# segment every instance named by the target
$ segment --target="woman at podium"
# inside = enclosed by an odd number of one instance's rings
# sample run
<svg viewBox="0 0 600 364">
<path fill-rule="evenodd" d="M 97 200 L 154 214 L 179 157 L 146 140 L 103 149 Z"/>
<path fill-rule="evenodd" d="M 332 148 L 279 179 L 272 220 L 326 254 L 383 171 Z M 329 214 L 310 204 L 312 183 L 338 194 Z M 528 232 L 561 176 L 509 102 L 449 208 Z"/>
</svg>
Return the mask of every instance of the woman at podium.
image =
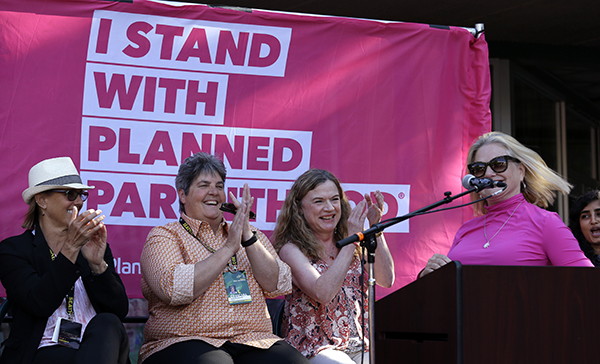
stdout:
<svg viewBox="0 0 600 364">
<path fill-rule="evenodd" d="M 584 253 L 596 267 L 600 267 L 600 190 L 592 190 L 583 194 L 575 201 L 570 210 L 570 227 L 574 235 L 578 241 L 580 247 Z"/>
<path fill-rule="evenodd" d="M 489 197 L 474 205 L 475 218 L 464 223 L 457 232 L 448 255 L 436 254 L 430 259 L 418 277 L 428 274 L 453 260 L 469 265 L 593 266 L 589 259 L 584 255 L 572 233 L 556 213 L 544 210 L 555 201 L 556 192 L 568 194 L 572 186 L 548 166 L 536 152 L 526 147 L 509 135 L 499 132 L 492 132 L 483 135 L 472 145 L 468 153 L 467 166 L 469 173 L 478 178 L 485 178 L 506 183 L 506 187 L 487 188 L 471 195 L 472 200 Z"/>
<path fill-rule="evenodd" d="M 293 185 L 282 207 L 273 236 L 275 246 L 279 251 L 280 258 L 289 265 L 292 271 L 292 294 L 287 296 L 284 312 L 283 333 L 287 342 L 296 348 L 313 363 L 360 363 L 363 344 L 365 348 L 364 363 L 368 363 L 368 323 L 367 310 L 368 298 L 362 294 L 366 291 L 366 273 L 361 285 L 361 255 L 358 247 L 352 243 L 338 249 L 335 243 L 349 235 L 362 230 L 366 219 L 372 224 L 380 221 L 384 205 L 383 195 L 377 190 L 373 201 L 369 194 L 351 210 L 350 205 L 337 178 L 330 172 L 318 169 L 311 169 L 300 176 Z M 377 284 L 390 288 L 394 281 L 394 264 L 383 235 L 377 237 L 378 245 L 374 267 Z M 361 308 L 361 295 L 365 304 Z"/>
</svg>

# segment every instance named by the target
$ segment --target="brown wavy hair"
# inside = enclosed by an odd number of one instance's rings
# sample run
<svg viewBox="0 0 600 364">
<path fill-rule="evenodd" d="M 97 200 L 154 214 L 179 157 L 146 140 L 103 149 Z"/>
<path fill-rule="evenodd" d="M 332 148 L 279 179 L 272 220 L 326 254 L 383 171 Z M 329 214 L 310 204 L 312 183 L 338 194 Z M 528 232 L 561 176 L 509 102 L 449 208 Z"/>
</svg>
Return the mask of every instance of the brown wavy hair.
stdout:
<svg viewBox="0 0 600 364">
<path fill-rule="evenodd" d="M 320 169 L 310 169 L 301 175 L 294 183 L 284 202 L 277 221 L 273 234 L 274 247 L 278 252 L 286 243 L 292 243 L 298 247 L 306 256 L 313 260 L 318 260 L 324 255 L 324 250 L 321 242 L 317 240 L 301 211 L 301 201 L 308 193 L 319 185 L 328 181 L 332 181 L 337 188 L 340 196 L 341 212 L 341 217 L 334 232 L 334 238 L 337 242 L 348 236 L 348 226 L 347 221 L 351 210 L 350 205 L 338 179 L 331 172 Z"/>
</svg>

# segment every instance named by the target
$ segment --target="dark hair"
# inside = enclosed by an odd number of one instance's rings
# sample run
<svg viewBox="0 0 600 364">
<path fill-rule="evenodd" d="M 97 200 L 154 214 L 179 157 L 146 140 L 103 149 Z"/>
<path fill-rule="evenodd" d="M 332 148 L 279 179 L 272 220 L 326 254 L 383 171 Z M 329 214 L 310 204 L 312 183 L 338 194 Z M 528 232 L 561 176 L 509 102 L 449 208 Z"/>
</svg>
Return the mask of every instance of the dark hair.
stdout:
<svg viewBox="0 0 600 364">
<path fill-rule="evenodd" d="M 587 205 L 596 200 L 600 200 L 600 190 L 595 190 L 590 190 L 582 195 L 574 202 L 569 211 L 569 227 L 575 237 L 578 241 L 581 249 L 590 260 L 593 257 L 594 253 L 593 249 L 590 244 L 585 238 L 581 229 L 580 222 L 580 214 Z"/>
<path fill-rule="evenodd" d="M 190 186 L 199 175 L 203 173 L 209 173 L 220 176 L 224 182 L 226 178 L 226 169 L 222 160 L 213 155 L 202 152 L 199 152 L 185 159 L 183 163 L 180 165 L 176 179 L 175 184 L 177 190 L 183 190 L 186 196 L 189 192 Z M 182 202 L 180 200 L 180 212 L 185 212 L 185 208 Z"/>
<path fill-rule="evenodd" d="M 340 196 L 341 208 L 341 216 L 334 233 L 334 239 L 338 241 L 347 237 L 348 231 L 347 221 L 351 210 L 348 200 L 344 193 L 339 180 L 329 171 L 318 169 L 310 169 L 301 175 L 294 183 L 282 206 L 273 234 L 274 246 L 278 252 L 284 244 L 289 242 L 294 244 L 308 257 L 314 260 L 318 260 L 324 252 L 321 244 L 314 235 L 301 211 L 301 201 L 310 191 L 315 189 L 319 185 L 328 181 L 332 181 L 336 186 Z"/>
</svg>

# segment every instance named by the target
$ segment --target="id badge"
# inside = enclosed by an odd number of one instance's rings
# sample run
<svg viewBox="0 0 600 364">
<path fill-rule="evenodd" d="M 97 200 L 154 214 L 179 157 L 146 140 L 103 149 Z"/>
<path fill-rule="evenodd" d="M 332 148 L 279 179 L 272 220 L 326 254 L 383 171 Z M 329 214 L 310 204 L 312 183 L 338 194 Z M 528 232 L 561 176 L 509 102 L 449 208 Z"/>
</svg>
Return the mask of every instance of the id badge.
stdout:
<svg viewBox="0 0 600 364">
<path fill-rule="evenodd" d="M 252 300 L 247 279 L 246 272 L 243 270 L 239 271 L 231 272 L 224 272 L 223 276 L 229 304 L 233 305 L 236 304 L 250 303 Z"/>
<path fill-rule="evenodd" d="M 52 341 L 64 346 L 71 347 L 75 349 L 79 349 L 82 328 L 82 324 L 80 323 L 63 318 L 59 318 L 57 323 L 53 334 Z"/>
</svg>

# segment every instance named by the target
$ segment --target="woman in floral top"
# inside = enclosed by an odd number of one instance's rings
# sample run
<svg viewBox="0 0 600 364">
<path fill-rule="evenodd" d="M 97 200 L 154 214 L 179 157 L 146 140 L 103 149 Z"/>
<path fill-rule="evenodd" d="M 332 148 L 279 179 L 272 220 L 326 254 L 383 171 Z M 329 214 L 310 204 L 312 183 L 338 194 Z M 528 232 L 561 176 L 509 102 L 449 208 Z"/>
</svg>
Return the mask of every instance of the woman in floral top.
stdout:
<svg viewBox="0 0 600 364">
<path fill-rule="evenodd" d="M 338 249 L 335 243 L 353 233 L 363 230 L 364 222 L 367 217 L 371 225 L 380 221 L 384 204 L 383 196 L 378 190 L 374 194 L 376 198 L 375 204 L 368 193 L 352 210 L 337 178 L 326 170 L 311 169 L 299 177 L 293 185 L 279 215 L 273 238 L 281 259 L 289 265 L 292 271 L 292 294 L 286 296 L 286 304 L 284 312 L 284 326 L 285 340 L 297 349 L 313 363 L 360 363 L 363 345 L 368 350 L 368 327 L 362 328 L 368 322 L 367 307 L 361 307 L 361 295 L 366 294 L 366 285 L 361 286 L 361 274 L 360 251 L 354 243 Z M 389 288 L 394 282 L 394 264 L 384 238 L 381 234 L 378 238 L 374 271 L 377 284 Z M 365 364 L 369 360 L 365 354 Z M 364 297 L 365 305 L 369 301 Z"/>
</svg>

